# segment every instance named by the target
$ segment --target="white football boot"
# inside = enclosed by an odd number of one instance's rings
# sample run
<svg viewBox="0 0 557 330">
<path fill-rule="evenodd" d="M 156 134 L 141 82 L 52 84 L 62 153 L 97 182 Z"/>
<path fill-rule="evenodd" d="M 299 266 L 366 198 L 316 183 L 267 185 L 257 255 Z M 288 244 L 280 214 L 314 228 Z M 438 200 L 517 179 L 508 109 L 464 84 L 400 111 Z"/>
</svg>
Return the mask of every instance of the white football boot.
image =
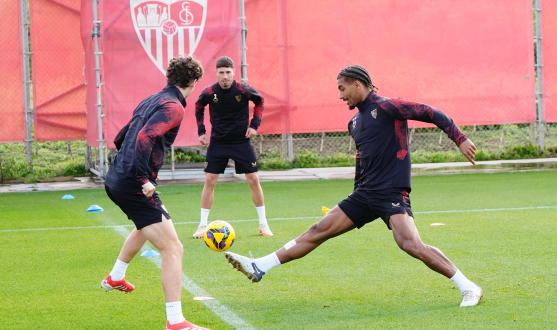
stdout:
<svg viewBox="0 0 557 330">
<path fill-rule="evenodd" d="M 205 225 L 199 225 L 195 233 L 193 234 L 193 238 L 203 238 L 203 235 L 205 230 L 207 226 Z"/>
<path fill-rule="evenodd" d="M 269 224 L 263 224 L 259 226 L 259 233 L 263 235 L 264 236 L 273 236 L 273 234 L 270 229 L 268 225 Z"/>
<path fill-rule="evenodd" d="M 234 268 L 246 275 L 248 279 L 255 283 L 260 281 L 265 273 L 259 269 L 253 261 L 253 257 L 250 250 L 250 258 L 245 257 L 234 253 L 229 252 L 225 252 L 225 257 L 228 261 L 228 262 L 232 264 Z"/>
<path fill-rule="evenodd" d="M 468 307 L 477 305 L 479 302 L 483 297 L 483 292 L 481 288 L 476 284 L 476 288 L 475 288 L 471 290 L 465 290 L 462 294 L 463 299 L 460 305 L 460 307 Z"/>
</svg>

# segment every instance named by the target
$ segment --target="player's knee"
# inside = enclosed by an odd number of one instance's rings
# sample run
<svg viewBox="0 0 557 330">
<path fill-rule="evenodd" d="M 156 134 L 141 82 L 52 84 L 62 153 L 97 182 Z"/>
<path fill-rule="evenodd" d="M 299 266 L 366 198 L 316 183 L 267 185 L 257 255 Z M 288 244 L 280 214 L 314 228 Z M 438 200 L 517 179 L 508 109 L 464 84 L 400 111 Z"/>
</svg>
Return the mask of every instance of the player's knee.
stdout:
<svg viewBox="0 0 557 330">
<path fill-rule="evenodd" d="M 180 258 L 183 254 L 183 247 L 182 243 L 178 240 L 173 244 L 172 250 L 173 248 L 173 253 L 174 253 L 180 256 Z"/>
<path fill-rule="evenodd" d="M 329 237 L 329 236 L 327 232 L 324 227 L 318 222 L 310 226 L 308 230 L 306 231 L 308 238 L 311 242 L 318 243 L 322 243 L 326 241 Z"/>
<path fill-rule="evenodd" d="M 399 243 L 399 247 L 404 251 L 410 255 L 416 258 L 420 259 L 423 255 L 424 250 L 425 246 L 423 243 L 415 241 L 416 240 L 406 240 Z"/>
<path fill-rule="evenodd" d="M 163 254 L 170 254 L 182 257 L 183 253 L 183 246 L 182 244 L 179 240 L 175 239 L 177 240 L 170 241 L 163 247 L 160 248 L 160 252 Z"/>
<path fill-rule="evenodd" d="M 252 174 L 250 175 L 246 175 L 246 179 L 249 185 L 253 187 L 259 185 L 259 179 L 257 174 Z"/>
<path fill-rule="evenodd" d="M 218 176 L 206 176 L 205 179 L 205 187 L 215 188 L 213 187 L 216 185 L 218 178 Z"/>
</svg>

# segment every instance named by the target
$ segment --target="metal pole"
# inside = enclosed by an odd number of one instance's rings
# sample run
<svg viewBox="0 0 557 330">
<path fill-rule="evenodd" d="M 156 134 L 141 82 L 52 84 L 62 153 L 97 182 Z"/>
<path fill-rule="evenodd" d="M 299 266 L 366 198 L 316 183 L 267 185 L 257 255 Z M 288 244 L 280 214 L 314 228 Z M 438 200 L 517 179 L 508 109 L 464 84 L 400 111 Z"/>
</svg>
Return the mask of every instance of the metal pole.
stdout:
<svg viewBox="0 0 557 330">
<path fill-rule="evenodd" d="M 291 164 L 293 161 L 293 140 L 292 133 L 288 133 L 290 134 L 287 134 L 288 138 L 288 160 Z"/>
<path fill-rule="evenodd" d="M 544 124 L 543 111 L 543 94 L 542 73 L 543 61 L 542 63 L 541 30 L 541 7 L 540 0 L 535 0 L 535 8 L 533 9 L 535 12 L 535 36 L 534 36 L 536 47 L 536 64 L 535 62 L 537 80 L 536 89 L 538 116 L 539 146 L 540 150 L 544 151 L 544 132 L 543 128 Z"/>
<path fill-rule="evenodd" d="M 241 25 L 242 41 L 242 45 L 240 49 L 242 50 L 241 69 L 241 77 L 243 78 L 239 79 L 243 82 L 247 82 L 248 78 L 247 77 L 247 67 L 246 52 L 247 48 L 246 46 L 247 28 L 245 22 L 245 15 L 244 0 L 240 0 L 240 15 Z"/>
<path fill-rule="evenodd" d="M 176 179 L 175 178 L 175 154 L 174 145 L 172 145 L 171 148 L 171 156 L 172 174 L 172 180 Z"/>
<path fill-rule="evenodd" d="M 104 149 L 103 145 L 102 118 L 101 87 L 102 85 L 100 77 L 100 62 L 99 58 L 102 53 L 99 50 L 100 25 L 101 21 L 98 20 L 97 7 L 99 0 L 93 0 L 94 25 L 93 27 L 92 36 L 94 37 L 95 47 L 95 67 L 96 75 L 97 97 L 97 105 L 98 135 L 99 139 L 97 140 L 99 143 L 99 175 L 101 178 L 105 178 L 104 163 L 104 154 L 103 156 Z"/>
<path fill-rule="evenodd" d="M 32 131 L 33 123 L 33 110 L 31 102 L 31 85 L 32 83 L 30 71 L 30 55 L 31 55 L 29 43 L 29 25 L 31 24 L 29 21 L 29 16 L 27 4 L 27 0 L 20 0 L 21 26 L 22 59 L 23 85 L 26 127 L 25 149 L 27 154 L 28 168 L 29 172 L 33 173 L 32 145 L 33 141 Z"/>
</svg>

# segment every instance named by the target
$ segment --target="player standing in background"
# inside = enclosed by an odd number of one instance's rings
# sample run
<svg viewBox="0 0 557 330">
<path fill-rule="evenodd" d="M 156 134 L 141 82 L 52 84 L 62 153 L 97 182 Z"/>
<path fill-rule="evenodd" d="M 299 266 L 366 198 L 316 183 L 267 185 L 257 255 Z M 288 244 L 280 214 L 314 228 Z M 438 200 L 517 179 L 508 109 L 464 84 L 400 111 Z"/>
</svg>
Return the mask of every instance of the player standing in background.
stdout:
<svg viewBox="0 0 557 330">
<path fill-rule="evenodd" d="M 444 254 L 435 247 L 424 244 L 419 235 L 413 219 L 409 196 L 410 191 L 411 163 L 408 144 L 408 129 L 407 120 L 417 120 L 434 124 L 445 132 L 455 143 L 466 158 L 474 165 L 475 146 L 461 131 L 450 118 L 439 110 L 426 105 L 377 95 L 368 73 L 363 67 L 355 65 L 343 69 L 336 78 L 340 98 L 347 102 L 350 110 L 358 108 L 358 111 L 348 124 L 348 129 L 356 144 L 358 151 L 354 191 L 299 237 L 289 242 L 274 253 L 255 260 L 229 252 L 225 253 L 226 258 L 253 282 L 258 282 L 267 271 L 276 266 L 303 257 L 329 239 L 365 225 L 380 217 L 392 231 L 395 240 L 399 247 L 413 257 L 420 260 L 431 269 L 447 277 L 458 286 L 462 294 L 461 307 L 477 305 L 483 294 L 480 287 L 466 278 Z"/>
<path fill-rule="evenodd" d="M 251 86 L 246 83 L 234 81 L 234 61 L 228 57 L 222 56 L 216 61 L 216 74 L 218 82 L 204 89 L 196 103 L 196 117 L 200 142 L 204 145 L 210 144 L 207 150 L 205 169 L 205 182 L 201 200 L 201 219 L 197 231 L 193 234 L 193 238 L 202 238 L 207 224 L 208 216 L 214 200 L 214 189 L 220 174 L 224 172 L 230 159 L 234 160 L 236 174 L 244 173 L 251 190 L 252 199 L 259 217 L 259 231 L 264 237 L 273 235 L 268 225 L 265 212 L 264 197 L 257 173 L 258 169 L 257 159 L 251 143 L 251 138 L 256 135 L 261 122 L 264 105 L 264 98 Z M 204 122 L 204 110 L 208 103 L 211 126 L 212 124 L 210 143 L 206 133 Z M 249 100 L 255 105 L 253 118 L 249 124 Z"/>
<path fill-rule="evenodd" d="M 182 263 L 183 247 L 178 238 L 170 216 L 155 190 L 157 175 L 167 154 L 177 135 L 183 118 L 187 99 L 204 73 L 202 64 L 191 56 L 185 57 L 179 56 L 170 60 L 166 75 L 168 84 L 162 91 L 148 97 L 137 106 L 130 121 L 117 135 L 114 142 L 118 152 L 106 176 L 105 187 L 108 196 L 134 223 L 136 227 L 126 239 L 112 271 L 101 283 L 101 287 L 107 291 L 116 290 L 130 293 L 135 287 L 124 278 L 128 265 L 148 239 L 162 254 L 161 277 L 166 304 L 167 318 L 166 330 L 193 329 L 205 329 L 186 321 L 182 313 L 181 302 L 182 280 Z"/>
</svg>

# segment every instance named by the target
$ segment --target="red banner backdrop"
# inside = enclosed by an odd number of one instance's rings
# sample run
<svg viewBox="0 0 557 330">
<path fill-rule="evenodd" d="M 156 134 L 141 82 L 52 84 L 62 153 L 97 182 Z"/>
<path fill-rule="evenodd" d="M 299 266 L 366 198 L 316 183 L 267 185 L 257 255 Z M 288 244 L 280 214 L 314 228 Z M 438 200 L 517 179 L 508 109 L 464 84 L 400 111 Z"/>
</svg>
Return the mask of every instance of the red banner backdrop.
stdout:
<svg viewBox="0 0 557 330">
<path fill-rule="evenodd" d="M 31 48 L 33 52 L 33 105 L 35 113 L 35 139 L 42 141 L 58 141 L 67 139 L 78 140 L 85 139 L 87 123 L 85 100 L 84 57 L 78 28 L 80 20 L 80 0 L 30 0 L 31 34 Z"/>
<path fill-rule="evenodd" d="M 557 122 L 557 1 L 543 1 L 541 5 L 542 9 L 541 16 L 542 20 L 542 54 L 543 58 L 542 62 L 543 66 L 542 71 L 544 118 L 544 122 Z"/>
<path fill-rule="evenodd" d="M 248 34 L 248 82 L 267 96 L 260 133 L 276 133 L 332 131 L 346 131 L 348 120 L 354 115 L 338 97 L 335 78 L 341 69 L 349 65 L 360 64 L 368 70 L 381 95 L 425 103 L 440 109 L 452 117 L 458 125 L 517 123 L 531 122 L 535 120 L 533 53 L 532 40 L 533 26 L 530 0 L 511 0 L 507 1 L 487 0 L 480 3 L 473 0 L 453 1 L 425 0 L 382 0 L 378 1 L 354 0 L 349 3 L 335 0 L 251 0 L 246 3 Z M 427 125 L 410 123 L 420 128 Z"/>
<path fill-rule="evenodd" d="M 103 53 L 101 63 L 103 112 L 106 116 L 103 125 L 104 138 L 108 147 L 114 148 L 113 140 L 118 131 L 129 121 L 136 106 L 146 97 L 161 90 L 166 84 L 165 72 L 169 59 L 180 54 L 192 54 L 201 60 L 206 70 L 205 75 L 187 101 L 186 113 L 175 145 L 189 145 L 198 144 L 197 128 L 195 120 L 194 104 L 203 87 L 215 82 L 215 62 L 218 57 L 226 55 L 232 58 L 237 65 L 239 74 L 240 56 L 240 37 L 239 6 L 238 1 L 216 0 L 100 0 L 98 20 L 102 20 L 100 48 Z M 88 145 L 98 146 L 96 95 L 94 63 L 94 45 L 91 37 L 93 10 L 91 2 L 83 1 L 81 27 L 82 41 L 87 54 L 87 64 L 86 73 L 88 85 L 87 97 L 88 115 L 87 141 Z"/>
<path fill-rule="evenodd" d="M 22 142 L 25 138 L 25 127 L 24 106 L 22 93 L 21 44 L 20 37 L 21 31 L 20 20 L 19 1 L 9 0 L 0 0 L 0 87 L 2 98 L 0 105 L 0 142 Z"/>
</svg>

